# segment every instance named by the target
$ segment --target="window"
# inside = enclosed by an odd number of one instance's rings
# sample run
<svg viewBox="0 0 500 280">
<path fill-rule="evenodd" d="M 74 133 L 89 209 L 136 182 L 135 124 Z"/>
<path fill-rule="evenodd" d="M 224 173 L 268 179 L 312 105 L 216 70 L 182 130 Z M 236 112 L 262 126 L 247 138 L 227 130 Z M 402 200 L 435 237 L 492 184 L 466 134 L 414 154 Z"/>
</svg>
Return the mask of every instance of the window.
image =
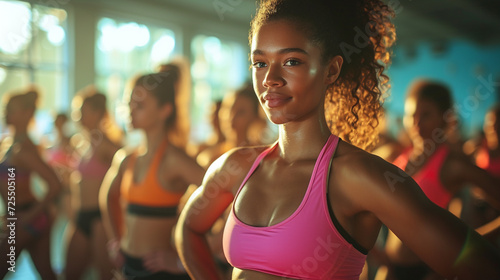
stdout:
<svg viewBox="0 0 500 280">
<path fill-rule="evenodd" d="M 193 63 L 192 61 L 191 72 L 193 82 L 193 92 L 191 110 L 191 126 L 193 141 L 198 142 L 202 142 L 210 135 L 211 127 L 208 116 L 211 102 L 221 100 L 227 93 L 240 87 L 249 77 L 248 54 L 248 50 L 240 44 L 233 42 L 221 40 L 217 37 L 202 35 L 194 36 L 191 45 Z"/>
<path fill-rule="evenodd" d="M 39 87 L 41 94 L 38 105 L 39 109 L 36 116 L 37 122 L 37 133 L 43 134 L 50 124 L 53 112 L 68 108 L 69 103 L 68 96 L 67 75 L 68 71 L 66 34 L 67 14 L 65 10 L 57 8 L 43 6 L 20 1 L 0 1 L 0 91 L 2 95 L 6 92 L 23 88 L 30 84 L 35 84 Z M 4 125 L 2 121 L 0 127 Z M 3 115 L 3 107 L 1 110 Z"/>
<path fill-rule="evenodd" d="M 102 18 L 97 25 L 97 36 L 95 54 L 96 76 L 96 86 L 108 96 L 109 103 L 110 108 L 116 108 L 115 112 L 115 118 L 121 127 L 126 127 L 128 118 L 126 118 L 128 105 L 123 102 L 124 94 L 124 90 L 128 80 L 140 73 L 144 73 L 153 71 L 155 67 L 162 63 L 167 61 L 180 52 L 180 48 L 176 43 L 176 37 L 174 32 L 169 29 L 152 26 L 148 26 L 134 22 L 120 21 L 108 18 Z"/>
</svg>

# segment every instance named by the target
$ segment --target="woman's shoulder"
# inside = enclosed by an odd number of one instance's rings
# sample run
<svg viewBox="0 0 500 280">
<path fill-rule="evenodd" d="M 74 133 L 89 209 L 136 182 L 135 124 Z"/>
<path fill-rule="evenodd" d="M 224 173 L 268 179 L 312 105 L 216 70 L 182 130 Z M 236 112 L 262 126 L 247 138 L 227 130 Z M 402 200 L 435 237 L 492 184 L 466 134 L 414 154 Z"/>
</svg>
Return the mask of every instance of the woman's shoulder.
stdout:
<svg viewBox="0 0 500 280">
<path fill-rule="evenodd" d="M 110 152 L 111 151 L 116 151 L 123 147 L 122 146 L 121 144 L 113 141 L 107 137 L 108 136 L 103 135 L 99 146 L 101 149 L 102 150 Z"/>
<path fill-rule="evenodd" d="M 348 167 L 352 167 L 352 165 L 359 166 L 363 166 L 367 164 L 371 164 L 375 163 L 379 164 L 384 161 L 383 165 L 387 162 L 380 157 L 374 154 L 368 152 L 349 143 L 340 140 L 337 149 L 334 156 L 334 160 L 340 162 Z"/>
<path fill-rule="evenodd" d="M 221 156 L 217 160 L 217 161 L 221 160 L 227 163 L 233 162 L 242 165 L 252 165 L 259 155 L 267 149 L 273 145 L 261 145 L 259 146 L 253 146 L 239 147 L 233 148 L 226 152 Z"/>
<path fill-rule="evenodd" d="M 331 171 L 335 174 L 335 178 L 339 178 L 343 183 L 351 188 L 358 186 L 361 188 L 366 188 L 370 187 L 377 188 L 386 188 L 390 183 L 392 178 L 404 178 L 409 177 L 402 170 L 378 156 L 361 149 L 345 142 L 341 141 L 334 156 Z"/>
<path fill-rule="evenodd" d="M 418 187 L 407 173 L 396 166 L 375 155 L 344 142 L 339 145 L 336 155 L 333 160 L 330 176 L 335 179 L 330 181 L 329 189 L 339 194 L 354 205 L 355 211 L 377 211 L 381 209 L 385 209 L 389 206 L 394 205 L 394 201 L 407 201 L 409 197 L 414 195 Z"/>
<path fill-rule="evenodd" d="M 28 138 L 18 142 L 13 142 L 11 148 L 14 156 L 25 157 L 39 156 L 39 148 Z"/>
<path fill-rule="evenodd" d="M 204 180 L 212 180 L 217 181 L 222 180 L 230 182 L 228 185 L 233 186 L 238 182 L 242 181 L 259 155 L 268 148 L 271 146 L 266 145 L 264 146 L 258 146 L 240 147 L 234 148 L 225 153 L 213 162 L 208 169 Z"/>
<path fill-rule="evenodd" d="M 112 166 L 118 168 L 123 171 L 123 169 L 127 166 L 129 161 L 134 157 L 136 156 L 137 152 L 137 148 L 123 147 L 122 147 L 115 152 L 112 161 Z"/>
<path fill-rule="evenodd" d="M 173 145 L 168 145 L 167 149 L 163 155 L 163 161 L 168 164 L 165 166 L 170 166 L 170 167 L 174 166 L 181 167 L 185 165 L 186 164 L 197 164 L 195 158 L 189 155 L 185 148 L 183 148 Z"/>
</svg>

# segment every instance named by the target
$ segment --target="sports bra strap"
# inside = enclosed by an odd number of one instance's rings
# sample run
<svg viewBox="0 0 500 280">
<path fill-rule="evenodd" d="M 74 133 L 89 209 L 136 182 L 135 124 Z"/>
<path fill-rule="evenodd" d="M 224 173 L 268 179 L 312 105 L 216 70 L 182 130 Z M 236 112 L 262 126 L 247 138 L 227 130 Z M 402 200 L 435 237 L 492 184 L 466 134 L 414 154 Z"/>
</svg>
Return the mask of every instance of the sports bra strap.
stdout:
<svg viewBox="0 0 500 280">
<path fill-rule="evenodd" d="M 243 181 L 238 190 L 238 193 L 240 190 L 249 178 L 253 173 L 260 163 L 264 157 L 268 155 L 271 151 L 273 151 L 278 144 L 278 142 L 267 148 L 256 158 L 254 162 Z"/>
<path fill-rule="evenodd" d="M 168 141 L 166 137 L 160 144 L 158 151 L 155 155 L 153 159 L 151 167 L 152 166 L 156 166 L 157 168 L 165 152 L 168 145 Z"/>
</svg>

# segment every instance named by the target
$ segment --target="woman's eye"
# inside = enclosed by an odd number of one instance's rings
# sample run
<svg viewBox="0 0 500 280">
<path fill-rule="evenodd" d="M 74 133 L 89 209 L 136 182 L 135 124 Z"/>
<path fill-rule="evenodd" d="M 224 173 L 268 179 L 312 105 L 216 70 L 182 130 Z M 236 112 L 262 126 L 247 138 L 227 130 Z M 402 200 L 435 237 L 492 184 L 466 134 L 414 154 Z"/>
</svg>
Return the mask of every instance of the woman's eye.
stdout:
<svg viewBox="0 0 500 280">
<path fill-rule="evenodd" d="M 255 68 L 261 68 L 266 66 L 267 65 L 263 62 L 255 62 L 251 65 Z"/>
<path fill-rule="evenodd" d="M 296 60 L 290 59 L 292 60 L 289 60 L 285 62 L 285 66 L 295 66 L 300 64 L 300 62 Z"/>
</svg>

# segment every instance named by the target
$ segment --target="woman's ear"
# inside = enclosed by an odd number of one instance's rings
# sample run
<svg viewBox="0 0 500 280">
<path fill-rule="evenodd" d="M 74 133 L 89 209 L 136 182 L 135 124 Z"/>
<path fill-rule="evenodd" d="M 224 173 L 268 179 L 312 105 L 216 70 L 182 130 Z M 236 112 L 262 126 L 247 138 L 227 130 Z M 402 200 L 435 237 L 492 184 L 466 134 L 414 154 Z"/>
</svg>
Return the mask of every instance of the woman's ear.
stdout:
<svg viewBox="0 0 500 280">
<path fill-rule="evenodd" d="M 170 117 L 173 112 L 173 105 L 170 103 L 166 103 L 166 104 L 162 106 L 160 112 L 161 118 L 166 120 Z"/>
<path fill-rule="evenodd" d="M 329 85 L 333 84 L 337 79 L 340 74 L 343 63 L 343 58 L 339 55 L 336 56 L 330 59 L 327 65 L 327 69 L 326 84 Z"/>
</svg>

